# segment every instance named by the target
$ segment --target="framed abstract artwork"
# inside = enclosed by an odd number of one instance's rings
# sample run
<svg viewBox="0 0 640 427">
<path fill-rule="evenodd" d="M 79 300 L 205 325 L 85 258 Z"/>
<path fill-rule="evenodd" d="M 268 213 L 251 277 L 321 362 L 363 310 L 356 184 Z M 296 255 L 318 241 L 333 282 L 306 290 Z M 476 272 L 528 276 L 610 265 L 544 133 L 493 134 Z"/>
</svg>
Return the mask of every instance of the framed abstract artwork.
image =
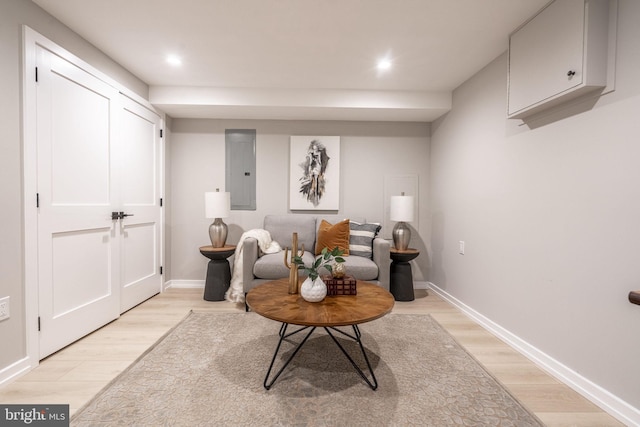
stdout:
<svg viewBox="0 0 640 427">
<path fill-rule="evenodd" d="M 340 136 L 291 136 L 290 141 L 290 210 L 339 210 L 340 172 Z"/>
</svg>

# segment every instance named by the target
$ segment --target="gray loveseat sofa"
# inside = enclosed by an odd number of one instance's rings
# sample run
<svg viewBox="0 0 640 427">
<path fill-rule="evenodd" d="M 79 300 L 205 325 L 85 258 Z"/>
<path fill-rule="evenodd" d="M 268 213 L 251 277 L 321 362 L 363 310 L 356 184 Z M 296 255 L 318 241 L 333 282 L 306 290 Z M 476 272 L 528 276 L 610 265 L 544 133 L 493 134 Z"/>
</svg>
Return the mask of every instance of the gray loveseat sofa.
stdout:
<svg viewBox="0 0 640 427">
<path fill-rule="evenodd" d="M 270 232 L 272 240 L 278 242 L 282 248 L 291 248 L 293 232 L 297 232 L 299 249 L 304 244 L 305 252 L 302 257 L 306 265 L 310 265 L 315 258 L 314 254 L 317 230 L 323 218 L 333 224 L 343 220 L 343 218 L 297 214 L 286 215 L 267 215 L 264 219 L 264 229 Z M 264 282 L 289 276 L 289 270 L 284 264 L 284 251 L 271 254 L 262 254 L 259 250 L 258 241 L 254 238 L 246 238 L 243 243 L 242 281 L 245 294 L 254 287 Z M 345 257 L 346 272 L 357 279 L 377 284 L 389 291 L 390 265 L 390 242 L 379 237 L 375 237 L 371 242 L 371 258 L 366 254 L 362 256 L 352 254 Z M 359 220 L 353 227 L 358 227 Z"/>
</svg>

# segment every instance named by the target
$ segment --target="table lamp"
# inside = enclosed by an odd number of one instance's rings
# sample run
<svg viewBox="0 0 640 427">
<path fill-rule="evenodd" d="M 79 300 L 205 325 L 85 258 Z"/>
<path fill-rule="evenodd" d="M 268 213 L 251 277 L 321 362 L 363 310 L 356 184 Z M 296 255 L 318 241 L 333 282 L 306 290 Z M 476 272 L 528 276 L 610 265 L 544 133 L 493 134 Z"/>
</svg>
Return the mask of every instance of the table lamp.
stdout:
<svg viewBox="0 0 640 427">
<path fill-rule="evenodd" d="M 218 188 L 215 192 L 205 192 L 205 214 L 206 218 L 213 218 L 214 222 L 209 226 L 209 234 L 212 246 L 215 248 L 221 248 L 225 246 L 228 231 L 228 227 L 221 219 L 230 216 L 230 193 L 226 192 L 219 192 Z"/>
<path fill-rule="evenodd" d="M 414 220 L 414 200 L 413 196 L 405 196 L 403 191 L 400 196 L 392 196 L 390 202 L 390 219 L 397 222 L 393 229 L 392 234 L 394 245 L 397 250 L 405 250 L 408 248 L 411 236 L 411 232 L 406 223 Z"/>
</svg>

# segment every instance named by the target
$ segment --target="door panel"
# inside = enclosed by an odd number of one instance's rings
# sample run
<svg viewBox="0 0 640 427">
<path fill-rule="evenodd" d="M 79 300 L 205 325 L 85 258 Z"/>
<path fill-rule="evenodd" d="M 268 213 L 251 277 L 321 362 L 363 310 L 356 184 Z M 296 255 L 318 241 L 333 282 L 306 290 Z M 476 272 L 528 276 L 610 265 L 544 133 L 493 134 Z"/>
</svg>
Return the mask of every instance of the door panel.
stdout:
<svg viewBox="0 0 640 427">
<path fill-rule="evenodd" d="M 139 281 L 150 277 L 156 274 L 157 267 L 156 258 L 156 243 L 155 238 L 157 230 L 154 223 L 146 224 L 124 225 L 124 239 L 127 241 L 123 253 L 123 259 L 135 259 L 136 262 L 125 262 L 123 270 L 123 277 L 125 286 L 129 286 Z"/>
<path fill-rule="evenodd" d="M 68 204 L 84 205 L 89 204 L 109 205 L 110 201 L 110 182 L 111 178 L 110 167 L 110 125 L 109 115 L 111 101 L 105 93 L 96 92 L 92 87 L 88 86 L 91 82 L 85 81 L 69 80 L 74 75 L 65 75 L 59 74 L 67 67 L 57 67 L 64 64 L 62 59 L 54 56 L 50 77 L 52 105 L 52 132 L 51 146 L 52 168 L 51 174 L 52 186 L 52 201 L 53 205 Z"/>
<path fill-rule="evenodd" d="M 156 132 L 159 132 L 159 117 L 154 114 L 144 114 L 149 110 L 137 111 L 140 107 L 130 104 L 123 111 L 121 123 L 125 131 L 122 136 L 123 148 L 122 198 L 124 206 L 155 206 L 155 199 L 157 195 L 156 180 L 157 149 Z"/>
<path fill-rule="evenodd" d="M 82 230 L 52 234 L 52 271 L 53 281 L 52 298 L 53 302 L 52 313 L 54 320 L 83 306 L 110 296 L 111 292 L 111 250 L 112 241 L 109 228 L 89 230 Z"/>
<path fill-rule="evenodd" d="M 157 231 L 156 223 L 146 224 L 124 225 L 124 240 L 122 271 L 122 292 L 123 298 L 121 311 L 124 311 L 158 293 L 160 285 L 157 247 L 156 239 Z"/>
<path fill-rule="evenodd" d="M 160 240 L 161 209 L 159 205 L 160 195 L 160 135 L 161 119 L 157 114 L 121 95 L 120 125 L 121 129 L 120 138 L 123 153 L 121 174 L 122 204 L 122 211 L 130 215 L 121 220 L 122 244 L 121 268 L 122 272 L 121 313 L 161 291 L 160 258 L 159 244 Z"/>
<path fill-rule="evenodd" d="M 37 59 L 39 75 L 37 86 L 37 183 L 39 198 L 38 221 L 38 271 L 40 331 L 40 358 L 46 356 L 118 317 L 119 312 L 118 263 L 119 252 L 117 231 L 110 215 L 111 207 L 119 196 L 114 190 L 114 164 L 109 160 L 116 156 L 114 136 L 117 91 L 95 77 L 45 49 L 37 48 Z"/>
</svg>

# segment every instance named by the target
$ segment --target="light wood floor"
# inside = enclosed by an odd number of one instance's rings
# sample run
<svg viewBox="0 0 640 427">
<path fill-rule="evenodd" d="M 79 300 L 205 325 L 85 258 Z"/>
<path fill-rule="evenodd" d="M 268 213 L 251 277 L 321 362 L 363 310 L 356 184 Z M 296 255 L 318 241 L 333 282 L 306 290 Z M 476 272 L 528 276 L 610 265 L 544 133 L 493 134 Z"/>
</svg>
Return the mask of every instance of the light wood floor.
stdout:
<svg viewBox="0 0 640 427">
<path fill-rule="evenodd" d="M 170 289 L 124 314 L 117 320 L 42 361 L 37 368 L 0 389 L 0 403 L 49 404 L 70 404 L 71 415 L 88 401 L 159 338 L 188 314 L 189 310 L 220 312 L 237 312 L 244 308 L 225 302 L 204 302 L 202 289 Z M 416 299 L 411 302 L 396 302 L 393 313 L 430 314 L 444 327 L 524 404 L 549 426 L 622 426 L 615 419 L 565 385 L 556 380 L 471 320 L 454 307 L 431 292 L 416 289 Z"/>
</svg>

